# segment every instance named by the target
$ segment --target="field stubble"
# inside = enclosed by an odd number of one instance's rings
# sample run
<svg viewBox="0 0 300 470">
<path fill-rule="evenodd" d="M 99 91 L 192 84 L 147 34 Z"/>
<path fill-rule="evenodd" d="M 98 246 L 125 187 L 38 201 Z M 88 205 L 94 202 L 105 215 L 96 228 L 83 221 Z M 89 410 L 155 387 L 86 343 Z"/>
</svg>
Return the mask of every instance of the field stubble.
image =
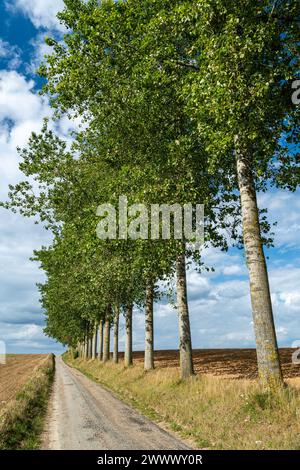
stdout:
<svg viewBox="0 0 300 470">
<path fill-rule="evenodd" d="M 38 355 L 30 354 L 22 354 L 14 355 L 7 355 L 7 360 L 5 365 L 0 365 L 0 413 L 8 405 L 10 401 L 14 399 L 16 395 L 21 388 L 30 378 L 34 376 L 35 371 L 46 359 L 47 355 L 37 354 Z"/>
</svg>

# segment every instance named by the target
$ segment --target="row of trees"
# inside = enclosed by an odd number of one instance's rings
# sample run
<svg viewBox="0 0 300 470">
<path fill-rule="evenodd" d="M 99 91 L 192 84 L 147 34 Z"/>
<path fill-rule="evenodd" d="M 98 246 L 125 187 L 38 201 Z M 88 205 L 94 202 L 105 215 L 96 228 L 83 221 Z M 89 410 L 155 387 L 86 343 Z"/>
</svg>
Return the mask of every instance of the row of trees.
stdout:
<svg viewBox="0 0 300 470">
<path fill-rule="evenodd" d="M 101 1 L 65 0 L 65 9 L 58 16 L 68 30 L 63 41 L 47 40 L 53 51 L 39 70 L 45 81 L 44 92 L 50 96 L 55 115 L 53 123 L 46 122 L 40 134 L 32 134 L 28 146 L 20 151 L 22 158 L 21 169 L 28 178 L 10 189 L 10 201 L 5 205 L 27 216 L 37 216 L 54 234 L 53 245 L 34 253 L 47 275 L 47 282 L 39 287 L 47 319 L 46 333 L 63 343 L 75 347 L 86 357 L 95 357 L 97 332 L 100 327 L 100 359 L 109 360 L 109 327 L 114 324 L 114 360 L 118 361 L 118 333 L 119 315 L 124 313 L 126 321 L 125 365 L 132 364 L 132 314 L 134 304 L 145 308 L 145 369 L 154 368 L 153 343 L 153 302 L 159 294 L 156 286 L 161 282 L 175 278 L 179 324 L 181 377 L 185 378 L 193 374 L 192 350 L 186 280 L 186 263 L 191 261 L 204 270 L 200 254 L 191 250 L 185 240 L 141 239 L 137 223 L 137 240 L 100 240 L 96 235 L 97 207 L 105 202 L 117 207 L 120 195 L 126 195 L 129 204 L 171 204 L 203 203 L 205 207 L 205 244 L 224 250 L 231 244 L 244 246 L 249 275 L 259 374 L 263 387 L 273 388 L 282 385 L 282 379 L 263 244 L 270 245 L 269 227 L 264 211 L 259 211 L 256 197 L 257 191 L 267 191 L 274 186 L 294 191 L 299 183 L 299 108 L 293 105 L 291 98 L 291 82 L 299 73 L 298 47 L 299 43 L 298 1 L 246 0 L 240 4 L 232 0 L 201 0 L 194 2 L 183 0 Z M 81 120 L 81 127 L 73 136 L 72 144 L 65 142 L 55 133 L 55 119 L 64 115 Z"/>
</svg>

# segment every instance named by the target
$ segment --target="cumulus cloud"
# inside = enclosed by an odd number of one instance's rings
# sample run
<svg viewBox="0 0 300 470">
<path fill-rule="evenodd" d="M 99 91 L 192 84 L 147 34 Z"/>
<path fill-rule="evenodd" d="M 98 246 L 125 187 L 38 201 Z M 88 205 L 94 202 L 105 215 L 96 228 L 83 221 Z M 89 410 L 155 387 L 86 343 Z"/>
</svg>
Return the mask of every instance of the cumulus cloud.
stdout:
<svg viewBox="0 0 300 470">
<path fill-rule="evenodd" d="M 50 109 L 46 99 L 37 95 L 34 91 L 34 82 L 26 79 L 23 75 L 15 71 L 2 70 L 0 73 L 0 165 L 1 179 L 0 196 L 2 199 L 7 192 L 7 184 L 16 182 L 21 176 L 18 169 L 19 158 L 15 148 L 18 146 L 25 146 L 32 131 L 38 132 L 41 127 L 43 118 L 50 114 Z"/>
<path fill-rule="evenodd" d="M 281 190 L 272 191 L 260 195 L 259 200 L 260 207 L 266 207 L 268 210 L 268 218 L 271 223 L 277 222 L 277 226 L 272 229 L 275 234 L 275 246 L 286 250 L 289 248 L 294 248 L 299 246 L 300 216 L 300 203 L 299 192 L 293 193 Z"/>
<path fill-rule="evenodd" d="M 52 53 L 52 49 L 51 47 L 47 45 L 45 41 L 48 36 L 49 35 L 43 32 L 42 33 L 38 33 L 36 37 L 30 41 L 30 45 L 32 46 L 34 53 L 31 58 L 30 62 L 27 68 L 27 72 L 34 74 L 44 60 L 46 55 L 48 55 Z"/>
<path fill-rule="evenodd" d="M 5 65 L 8 69 L 16 69 L 20 66 L 21 62 L 21 51 L 18 46 L 12 45 L 6 41 L 0 38 L 0 58 L 1 60 Z"/>
<path fill-rule="evenodd" d="M 7 353 L 47 353 L 50 351 L 58 354 L 62 352 L 61 346 L 55 342 L 45 337 L 42 327 L 35 324 L 19 325 L 17 329 L 15 324 L 0 323 L 0 328 L 2 333 L 1 337 L 5 342 Z"/>
<path fill-rule="evenodd" d="M 29 80 L 23 75 L 15 71 L 2 70 L 0 73 L 0 167 L 1 177 L 0 198 L 7 192 L 7 187 L 8 183 L 14 183 L 22 177 L 18 168 L 19 159 L 16 149 L 16 147 L 25 147 L 32 132 L 39 132 L 42 126 L 43 119 L 52 115 L 52 111 L 47 98 L 39 95 L 35 89 L 35 84 L 33 80 Z M 55 128 L 59 135 L 69 140 L 70 132 L 78 128 L 79 122 L 72 122 L 66 117 L 55 124 Z"/>
<path fill-rule="evenodd" d="M 5 340 L 9 351 L 23 352 L 30 351 L 30 343 L 35 351 L 58 350 L 58 345 L 41 334 L 44 323 L 36 283 L 43 281 L 44 277 L 37 265 L 29 260 L 34 249 L 38 249 L 43 245 L 47 245 L 51 239 L 50 235 L 40 226 L 35 224 L 30 220 L 0 209 L 0 296 L 1 300 L 0 309 L 0 339 Z M 29 80 L 22 74 L 14 70 L 1 70 L 0 75 L 0 174 L 1 178 L 0 191 L 0 200 L 6 200 L 9 184 L 14 184 L 24 178 L 19 169 L 19 157 L 16 148 L 25 146 L 31 133 L 40 131 L 44 118 L 51 115 L 48 99 L 39 95 L 35 89 L 35 84 L 33 80 Z M 76 129 L 79 123 L 65 118 L 55 124 L 56 131 L 62 136 L 69 139 L 70 131 Z M 26 338 L 12 337 L 13 331 L 17 333 L 26 331 Z M 40 331 L 38 340 L 34 331 Z M 35 330 L 32 325 L 36 326 Z"/>
<path fill-rule="evenodd" d="M 38 96 L 33 90 L 35 84 L 33 80 L 27 81 L 24 76 L 15 71 L 2 70 L 0 73 L 0 120 L 7 118 L 18 124 L 23 123 L 28 121 L 39 120 L 43 111 L 45 111 L 47 106 L 45 98 Z"/>
<path fill-rule="evenodd" d="M 28 17 L 36 28 L 41 28 L 59 30 L 63 30 L 62 26 L 59 22 L 56 16 L 58 12 L 64 8 L 64 4 L 63 0 L 15 0 L 13 4 L 6 0 L 6 8 L 13 12 L 21 12 Z"/>
<path fill-rule="evenodd" d="M 36 265 L 29 260 L 33 250 L 49 242 L 49 235 L 40 227 L 35 225 L 30 221 L 1 209 L 0 224 L 0 291 L 1 303 L 0 307 L 1 339 L 7 342 L 8 351 L 30 351 L 30 332 L 34 332 L 32 328 L 27 328 L 27 325 L 33 325 L 41 331 L 44 323 L 35 283 L 42 280 L 43 276 Z M 32 131 L 38 132 L 42 126 L 43 118 L 50 114 L 50 109 L 46 98 L 40 97 L 34 90 L 34 82 L 26 79 L 23 75 L 15 71 L 3 70 L 0 73 L 0 173 L 1 177 L 0 196 L 2 200 L 6 198 L 8 184 L 16 182 L 23 178 L 18 168 L 19 158 L 15 147 L 25 145 Z M 36 350 L 52 349 L 52 343 L 41 334 L 37 342 L 36 334 L 32 334 L 32 347 Z M 22 343 L 21 338 L 13 338 L 13 333 L 28 331 L 27 336 Z"/>
<path fill-rule="evenodd" d="M 245 270 L 241 265 L 235 264 L 231 264 L 233 265 L 226 266 L 224 267 L 223 272 L 224 275 L 227 276 L 239 275 L 244 274 Z"/>
</svg>

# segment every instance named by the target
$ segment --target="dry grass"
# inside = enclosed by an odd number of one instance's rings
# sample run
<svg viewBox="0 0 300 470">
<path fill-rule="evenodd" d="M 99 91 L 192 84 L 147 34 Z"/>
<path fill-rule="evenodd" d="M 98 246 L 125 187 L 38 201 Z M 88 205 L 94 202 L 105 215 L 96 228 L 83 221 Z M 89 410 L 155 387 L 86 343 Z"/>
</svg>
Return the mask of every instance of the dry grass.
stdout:
<svg viewBox="0 0 300 470">
<path fill-rule="evenodd" d="M 8 403 L 2 410 L 0 416 L 0 449 L 7 449 L 11 450 L 24 449 L 35 449 L 39 447 L 40 437 L 43 427 L 43 420 L 50 391 L 50 387 L 54 372 L 54 357 L 52 354 L 48 356 L 43 355 L 43 360 L 36 362 L 36 366 L 31 370 L 30 379 L 15 394 L 15 398 Z"/>
<path fill-rule="evenodd" d="M 185 382 L 179 381 L 177 367 L 159 367 L 154 371 L 144 373 L 141 363 L 125 370 L 122 364 L 116 365 L 109 363 L 104 365 L 97 361 L 85 361 L 81 359 L 72 359 L 66 355 L 67 362 L 115 392 L 120 397 L 153 419 L 162 422 L 185 437 L 192 439 L 198 448 L 219 449 L 300 449 L 300 378 L 289 379 L 290 387 L 274 396 L 261 392 L 255 380 L 233 379 L 213 376 L 209 374 L 198 375 Z"/>
</svg>

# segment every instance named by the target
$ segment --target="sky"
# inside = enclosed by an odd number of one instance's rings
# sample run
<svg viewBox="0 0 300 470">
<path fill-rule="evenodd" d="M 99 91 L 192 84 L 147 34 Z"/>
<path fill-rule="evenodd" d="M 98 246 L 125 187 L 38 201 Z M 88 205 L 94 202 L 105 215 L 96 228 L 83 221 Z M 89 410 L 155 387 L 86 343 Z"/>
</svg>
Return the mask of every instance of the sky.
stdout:
<svg viewBox="0 0 300 470">
<path fill-rule="evenodd" d="M 62 0 L 0 0 L 0 200 L 6 200 L 8 184 L 13 184 L 23 179 L 18 167 L 19 159 L 16 146 L 24 147 L 32 131 L 39 131 L 44 117 L 52 115 L 47 97 L 41 97 L 38 92 L 42 84 L 35 71 L 47 50 L 44 41 L 45 36 L 58 37 L 64 32 L 56 17 L 56 13 L 64 6 Z M 44 277 L 37 264 L 29 260 L 34 250 L 51 242 L 50 234 L 34 222 L 0 208 L 0 342 L 4 340 L 8 353 L 61 353 L 62 347 L 43 333 L 44 317 L 40 303 L 36 283 L 43 282 Z M 218 348 L 255 347 L 247 273 L 243 252 L 231 248 L 227 254 L 214 249 L 206 249 L 204 255 L 205 262 L 215 268 L 215 272 L 199 274 L 192 270 L 188 270 L 188 290 L 193 348 Z M 274 228 L 276 248 L 267 250 L 269 275 L 278 340 L 280 347 L 300 344 L 300 252 L 299 248 L 300 208 L 299 192 L 293 194 L 277 190 L 259 196 L 259 206 L 269 210 L 269 220 L 278 223 Z M 155 349 L 177 348 L 178 342 L 177 313 L 175 309 L 165 302 L 155 305 Z M 143 337 L 144 319 L 143 312 L 135 311 L 134 332 L 134 349 L 143 350 L 144 342 Z M 75 126 L 65 119 L 58 123 L 59 134 L 65 138 Z M 122 350 L 124 342 L 124 322 L 121 321 L 120 341 Z"/>
</svg>

